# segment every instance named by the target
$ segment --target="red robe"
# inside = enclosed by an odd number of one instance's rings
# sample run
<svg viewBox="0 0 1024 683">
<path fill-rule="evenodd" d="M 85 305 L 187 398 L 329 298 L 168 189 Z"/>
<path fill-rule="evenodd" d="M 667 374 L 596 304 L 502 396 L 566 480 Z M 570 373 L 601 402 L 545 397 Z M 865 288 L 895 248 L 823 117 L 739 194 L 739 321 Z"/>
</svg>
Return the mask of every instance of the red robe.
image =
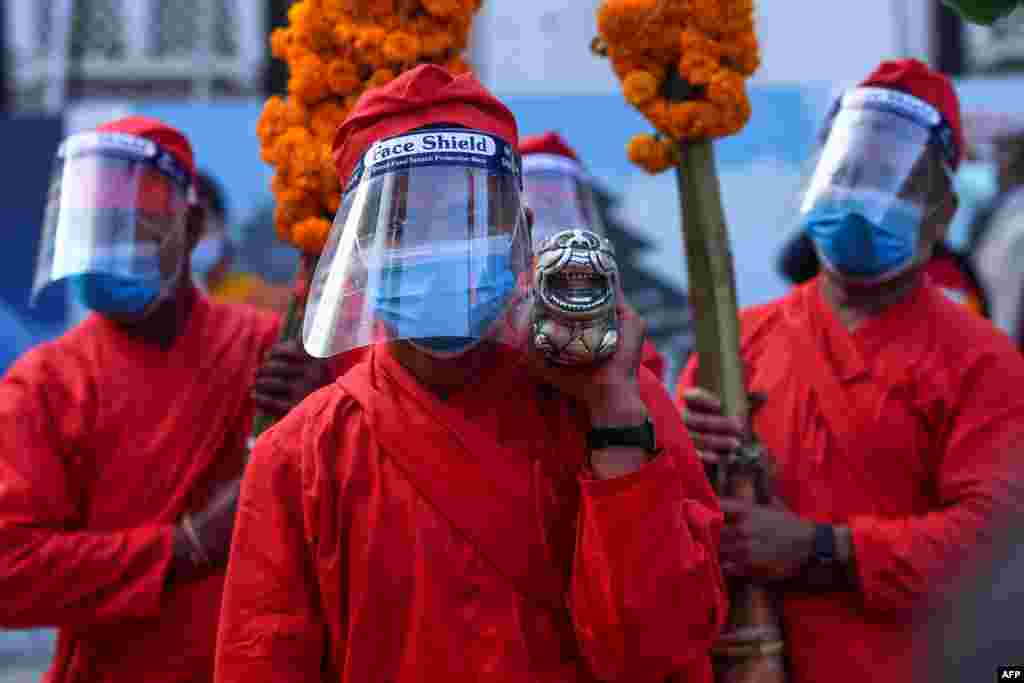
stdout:
<svg viewBox="0 0 1024 683">
<path fill-rule="evenodd" d="M 252 411 L 249 395 L 255 371 L 276 335 L 276 318 L 231 304 L 212 303 L 199 296 L 183 333 L 168 351 L 128 337 L 107 320 L 95 314 L 57 340 L 32 349 L 11 367 L 0 383 L 0 627 L 59 627 L 56 657 L 46 682 L 130 683 L 195 682 L 210 681 L 223 573 L 167 591 L 164 585 L 171 558 L 173 526 L 186 509 L 199 509 L 218 482 L 238 476 Z"/>
<path fill-rule="evenodd" d="M 777 462 L 779 496 L 797 514 L 817 522 L 851 526 L 860 591 L 825 594 L 788 593 L 784 598 L 784 622 L 794 683 L 849 682 L 895 683 L 910 679 L 914 615 L 979 549 L 995 515 L 1010 505 L 1008 457 L 1024 444 L 1024 362 L 1006 337 L 985 320 L 948 299 L 930 282 L 909 298 L 849 333 L 822 297 L 815 279 L 777 302 L 742 313 L 742 354 L 747 368 L 748 390 L 767 393 L 768 400 L 753 420 L 756 431 Z M 695 358 L 680 379 L 679 392 L 695 384 Z"/>
<path fill-rule="evenodd" d="M 649 370 L 659 382 L 663 380 L 666 366 L 664 358 L 650 341 L 645 339 L 642 348 L 641 364 Z M 360 347 L 338 355 L 332 362 L 332 370 L 336 378 L 341 377 L 357 364 L 369 356 L 369 347 Z"/>
<path fill-rule="evenodd" d="M 664 381 L 666 363 L 664 358 L 649 339 L 645 339 L 642 348 L 642 353 L 641 364 L 649 370 L 660 381 Z"/>
<path fill-rule="evenodd" d="M 708 653 L 725 617 L 725 597 L 716 557 L 721 517 L 714 497 L 666 390 L 643 369 L 642 393 L 665 451 L 639 472 L 603 482 L 585 474 L 586 449 L 581 418 L 568 401 L 529 382 L 516 364 L 496 365 L 475 383 L 440 401 L 420 385 L 380 346 L 370 356 L 335 384 L 315 394 L 259 440 L 245 478 L 222 611 L 215 679 L 218 683 L 508 681 L 590 682 L 598 679 L 660 682 L 676 671 L 684 681 L 712 681 Z"/>
</svg>

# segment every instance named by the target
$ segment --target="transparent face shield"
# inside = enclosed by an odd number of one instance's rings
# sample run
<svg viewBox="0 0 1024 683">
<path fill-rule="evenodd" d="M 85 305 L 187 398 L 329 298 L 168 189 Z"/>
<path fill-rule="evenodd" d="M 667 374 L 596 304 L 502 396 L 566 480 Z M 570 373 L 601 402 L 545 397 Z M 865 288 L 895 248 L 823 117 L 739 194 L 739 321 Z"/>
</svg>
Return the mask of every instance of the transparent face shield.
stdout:
<svg viewBox="0 0 1024 683">
<path fill-rule="evenodd" d="M 524 202 L 534 213 L 532 240 L 535 248 L 550 236 L 565 230 L 584 229 L 605 237 L 606 232 L 593 191 L 579 164 L 572 160 L 558 155 L 532 154 L 523 158 Z"/>
<path fill-rule="evenodd" d="M 32 295 L 33 302 L 46 285 L 55 281 L 84 276 L 102 276 L 145 285 L 158 290 L 172 283 L 180 268 L 185 250 L 185 224 L 190 194 L 189 178 L 172 157 L 149 140 L 119 133 L 89 132 L 70 137 L 60 147 L 50 185 Z"/>
<path fill-rule="evenodd" d="M 488 134 L 465 129 L 429 129 L 379 141 L 367 152 L 349 184 L 312 281 L 304 323 L 304 348 L 314 357 L 327 357 L 369 344 L 406 340 L 436 357 L 457 356 L 486 338 L 498 340 L 503 320 L 509 320 L 527 292 L 531 248 L 528 228 L 521 203 L 519 166 L 516 154 L 504 141 Z"/>
<path fill-rule="evenodd" d="M 894 276 L 920 259 L 920 225 L 944 203 L 951 178 L 950 159 L 943 151 L 953 148 L 940 114 L 924 102 L 898 92 L 881 89 L 861 88 L 846 96 L 833 119 L 813 170 L 801 193 L 799 220 L 814 240 L 825 267 L 843 274 L 869 279 Z M 851 230 L 851 216 L 859 229 Z M 835 263 L 840 252 L 844 263 Z M 822 249 L 824 243 L 835 249 Z"/>
</svg>

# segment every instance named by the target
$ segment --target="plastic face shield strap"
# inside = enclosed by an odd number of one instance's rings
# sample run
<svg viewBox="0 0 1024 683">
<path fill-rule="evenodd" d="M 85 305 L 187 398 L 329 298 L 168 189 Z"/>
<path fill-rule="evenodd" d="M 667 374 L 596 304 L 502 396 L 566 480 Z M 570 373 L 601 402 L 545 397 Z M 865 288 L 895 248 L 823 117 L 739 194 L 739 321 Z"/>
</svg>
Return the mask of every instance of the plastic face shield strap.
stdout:
<svg viewBox="0 0 1024 683">
<path fill-rule="evenodd" d="M 579 164 L 573 160 L 558 155 L 532 154 L 523 159 L 524 196 L 526 205 L 533 211 L 534 219 L 532 233 L 535 246 L 551 235 L 567 229 L 585 229 L 604 236 L 606 231 L 591 188 L 591 182 Z"/>
<path fill-rule="evenodd" d="M 465 129 L 433 129 L 379 141 L 371 147 L 352 176 L 312 282 L 304 327 L 304 344 L 311 356 L 326 357 L 372 343 L 403 339 L 481 337 L 517 287 L 517 276 L 528 269 L 529 235 L 521 216 L 519 160 L 507 143 L 487 134 Z"/>
<path fill-rule="evenodd" d="M 937 110 L 918 99 L 900 92 L 877 88 L 858 88 L 844 96 L 832 121 L 829 132 L 801 206 L 801 214 L 807 214 L 826 202 L 855 202 L 866 219 L 876 224 L 882 221 L 890 207 L 898 202 L 909 203 L 926 213 L 940 177 L 929 170 L 939 167 L 948 176 L 954 154 L 951 133 Z M 942 164 L 929 164 L 934 149 L 943 150 Z"/>
<path fill-rule="evenodd" d="M 164 248 L 186 219 L 186 207 L 191 190 L 187 173 L 167 154 L 151 141 L 119 133 L 89 132 L 70 137 L 61 145 L 49 192 L 33 292 L 33 301 L 47 283 L 91 272 L 150 281 L 164 281 L 173 276 L 181 257 Z"/>
</svg>

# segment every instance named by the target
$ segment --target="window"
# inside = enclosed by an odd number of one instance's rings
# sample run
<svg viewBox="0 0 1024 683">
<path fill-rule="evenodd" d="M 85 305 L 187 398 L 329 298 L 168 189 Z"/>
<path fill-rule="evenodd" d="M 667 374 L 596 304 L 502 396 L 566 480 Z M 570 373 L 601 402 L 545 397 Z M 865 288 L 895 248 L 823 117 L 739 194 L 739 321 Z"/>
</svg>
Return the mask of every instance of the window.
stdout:
<svg viewBox="0 0 1024 683">
<path fill-rule="evenodd" d="M 266 48 L 266 3 L 239 0 L 7 0 L 6 28 L 15 84 L 21 105 L 41 105 L 41 93 L 64 72 L 73 98 L 82 99 L 116 90 L 119 97 L 160 95 L 172 92 L 160 84 L 177 83 L 175 94 L 201 98 L 216 95 L 253 95 L 261 92 Z M 66 9 L 72 8 L 70 21 L 64 23 L 67 37 L 67 70 L 63 69 L 55 36 L 60 34 L 60 19 Z"/>
</svg>

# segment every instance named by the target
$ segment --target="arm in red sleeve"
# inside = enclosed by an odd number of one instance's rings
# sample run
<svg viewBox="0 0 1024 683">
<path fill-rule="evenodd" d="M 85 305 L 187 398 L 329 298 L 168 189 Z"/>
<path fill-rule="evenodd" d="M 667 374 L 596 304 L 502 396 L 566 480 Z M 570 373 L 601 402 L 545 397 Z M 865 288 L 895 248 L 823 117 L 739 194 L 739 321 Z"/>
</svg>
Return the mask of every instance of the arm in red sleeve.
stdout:
<svg viewBox="0 0 1024 683">
<path fill-rule="evenodd" d="M 173 526 L 154 525 L 106 533 L 96 533 L 74 530 L 81 524 L 74 492 L 78 483 L 68 465 L 68 447 L 74 422 L 88 423 L 85 403 L 64 380 L 67 369 L 57 370 L 37 350 L 20 360 L 0 382 L 0 605 L 0 627 L 76 626 L 158 615 L 166 576 L 172 559 Z"/>
<path fill-rule="evenodd" d="M 709 652 L 727 616 L 725 587 L 718 564 L 718 545 L 722 519 L 718 505 L 668 393 L 650 373 L 641 368 L 641 394 L 654 423 L 662 453 L 644 468 L 624 476 L 600 481 L 581 476 L 582 498 L 573 575 L 571 604 L 579 643 L 595 675 L 603 680 L 662 681 L 671 674 L 692 672 L 688 680 L 710 680 Z"/>
<path fill-rule="evenodd" d="M 698 357 L 695 352 L 691 356 L 682 372 L 681 372 L 677 382 L 675 399 L 678 410 L 682 411 L 685 405 L 683 398 L 683 392 L 696 386 L 696 375 L 698 367 Z"/>
<path fill-rule="evenodd" d="M 305 498 L 300 461 L 301 436 L 294 412 L 258 440 L 244 477 L 222 603 L 215 660 L 215 683 L 281 683 L 322 681 L 321 667 L 326 646 L 325 625 L 320 615 L 311 549 L 305 531 L 303 507 Z"/>
<path fill-rule="evenodd" d="M 919 516 L 897 519 L 862 516 L 850 520 L 856 568 L 866 607 L 881 610 L 908 610 L 920 605 L 922 598 L 941 589 L 945 582 L 963 571 L 963 565 L 988 537 L 998 518 L 1010 513 L 1020 505 L 1019 477 L 1024 457 L 1024 399 L 1019 392 L 1024 383 L 1024 365 L 1018 357 L 988 358 L 971 369 L 956 394 L 963 400 L 951 418 L 953 422 L 936 463 L 935 478 L 938 503 L 935 509 Z"/>
</svg>

